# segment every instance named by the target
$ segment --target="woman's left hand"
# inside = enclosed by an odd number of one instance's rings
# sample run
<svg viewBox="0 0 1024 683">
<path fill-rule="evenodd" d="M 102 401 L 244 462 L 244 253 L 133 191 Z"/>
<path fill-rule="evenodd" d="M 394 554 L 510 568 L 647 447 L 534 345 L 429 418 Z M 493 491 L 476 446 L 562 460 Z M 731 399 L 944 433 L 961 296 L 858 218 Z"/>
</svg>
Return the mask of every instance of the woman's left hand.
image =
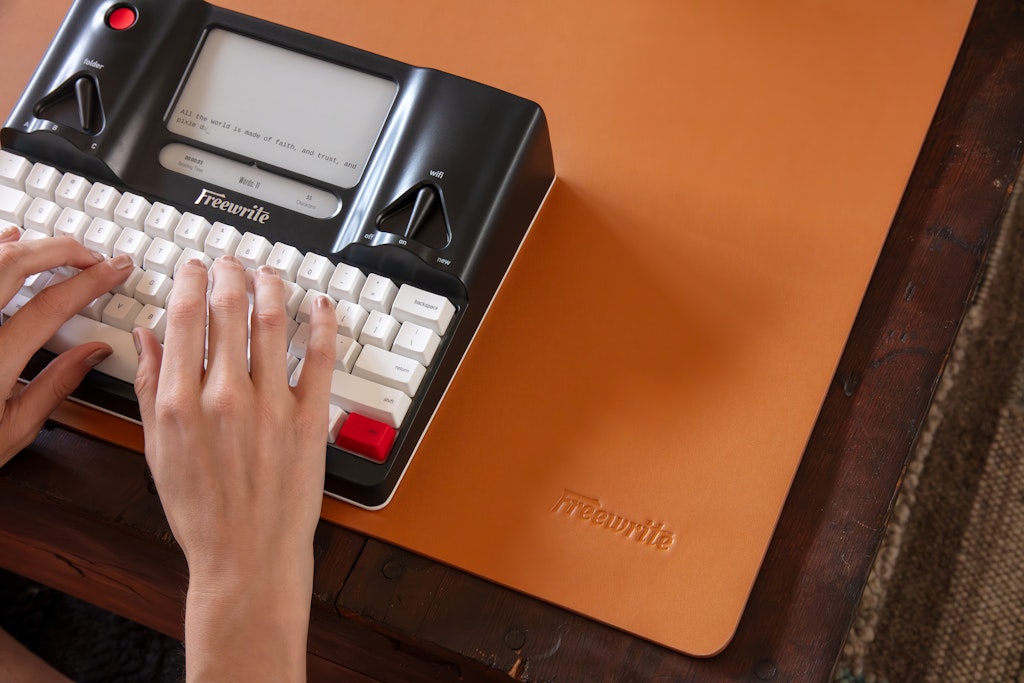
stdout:
<svg viewBox="0 0 1024 683">
<path fill-rule="evenodd" d="M 86 342 L 59 355 L 22 392 L 15 391 L 19 376 L 33 354 L 69 319 L 94 299 L 126 279 L 134 266 L 129 256 L 119 256 L 109 260 L 67 237 L 20 241 L 20 230 L 10 227 L 0 233 L 0 306 L 4 306 L 16 296 L 27 277 L 63 266 L 81 269 L 76 275 L 38 293 L 0 327 L 0 428 L 0 466 L 33 441 L 49 415 L 78 385 L 90 369 L 111 353 L 110 346 L 100 342 Z"/>
</svg>

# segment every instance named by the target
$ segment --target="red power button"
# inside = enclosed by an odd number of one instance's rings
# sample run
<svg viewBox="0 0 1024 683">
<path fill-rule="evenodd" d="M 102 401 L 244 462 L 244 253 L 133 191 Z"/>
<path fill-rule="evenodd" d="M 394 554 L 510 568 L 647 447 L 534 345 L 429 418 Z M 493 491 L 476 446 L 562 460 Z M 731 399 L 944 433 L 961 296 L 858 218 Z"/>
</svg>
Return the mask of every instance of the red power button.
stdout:
<svg viewBox="0 0 1024 683">
<path fill-rule="evenodd" d="M 133 26 L 137 19 L 137 12 L 133 7 L 127 6 L 121 6 L 112 10 L 107 18 L 107 23 L 110 28 L 119 31 L 125 30 Z"/>
</svg>

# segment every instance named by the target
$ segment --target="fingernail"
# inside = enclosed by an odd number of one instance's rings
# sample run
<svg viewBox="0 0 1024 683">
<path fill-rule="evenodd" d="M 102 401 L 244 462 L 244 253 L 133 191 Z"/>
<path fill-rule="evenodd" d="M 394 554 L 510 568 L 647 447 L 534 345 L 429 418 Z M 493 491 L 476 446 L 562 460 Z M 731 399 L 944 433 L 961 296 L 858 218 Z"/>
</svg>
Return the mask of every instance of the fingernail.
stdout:
<svg viewBox="0 0 1024 683">
<path fill-rule="evenodd" d="M 112 350 L 108 349 L 100 349 L 95 351 L 84 359 L 83 363 L 89 367 L 94 367 L 107 358 L 112 354 Z"/>
<path fill-rule="evenodd" d="M 110 259 L 111 266 L 118 270 L 122 270 L 130 268 L 134 266 L 134 263 L 130 256 L 123 254 Z"/>
<path fill-rule="evenodd" d="M 15 226 L 11 225 L 0 231 L 0 242 L 16 241 L 20 237 L 21 231 Z"/>
<path fill-rule="evenodd" d="M 224 255 L 218 258 L 221 261 L 242 267 L 244 267 L 240 260 L 236 257 L 232 255 Z"/>
<path fill-rule="evenodd" d="M 321 295 L 316 298 L 315 303 L 318 308 L 326 310 L 330 310 L 333 308 L 331 300 L 327 295 Z"/>
<path fill-rule="evenodd" d="M 142 347 L 141 336 L 138 328 L 132 329 L 132 336 L 136 351 L 138 355 L 142 356 Z"/>
<path fill-rule="evenodd" d="M 96 262 L 103 262 L 107 258 L 102 254 L 96 251 L 90 251 L 91 255 Z"/>
<path fill-rule="evenodd" d="M 262 265 L 257 268 L 257 272 L 263 275 L 279 275 L 278 271 L 271 267 L 267 265 Z"/>
</svg>

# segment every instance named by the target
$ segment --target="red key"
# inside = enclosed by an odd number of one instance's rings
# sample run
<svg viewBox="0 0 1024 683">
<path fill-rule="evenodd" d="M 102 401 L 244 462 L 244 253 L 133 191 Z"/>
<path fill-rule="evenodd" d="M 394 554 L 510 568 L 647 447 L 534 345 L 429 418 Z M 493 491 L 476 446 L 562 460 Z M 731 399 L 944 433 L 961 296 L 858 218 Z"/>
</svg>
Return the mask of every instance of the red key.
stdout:
<svg viewBox="0 0 1024 683">
<path fill-rule="evenodd" d="M 341 428 L 335 441 L 335 445 L 359 454 L 378 462 L 385 461 L 396 436 L 396 430 L 386 424 L 353 412 L 346 419 Z"/>
</svg>

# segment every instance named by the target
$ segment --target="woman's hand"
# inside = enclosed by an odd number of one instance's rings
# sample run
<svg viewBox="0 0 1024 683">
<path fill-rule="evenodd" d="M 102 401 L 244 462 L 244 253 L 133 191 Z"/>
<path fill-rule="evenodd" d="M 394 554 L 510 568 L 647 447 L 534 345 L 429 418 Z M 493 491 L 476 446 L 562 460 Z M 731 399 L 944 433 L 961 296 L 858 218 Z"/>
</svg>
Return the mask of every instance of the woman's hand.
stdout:
<svg viewBox="0 0 1024 683">
<path fill-rule="evenodd" d="M 58 356 L 20 393 L 15 392 L 19 375 L 31 357 L 57 330 L 60 326 L 94 299 L 120 283 L 130 274 L 133 265 L 130 257 L 122 256 L 108 260 L 67 237 L 20 241 L 18 228 L 10 227 L 0 233 L 0 301 L 4 306 L 15 297 L 27 277 L 62 266 L 70 266 L 83 270 L 73 277 L 40 292 L 0 327 L 0 425 L 0 466 L 34 440 L 47 417 L 78 385 L 89 370 L 112 352 L 109 346 L 99 342 L 84 343 Z"/>
<path fill-rule="evenodd" d="M 335 353 L 336 319 L 328 298 L 317 302 L 311 313 L 311 335 L 301 375 L 295 387 L 289 386 L 286 367 L 286 317 L 283 285 L 274 270 L 264 267 L 253 274 L 250 353 L 247 360 L 249 308 L 244 267 L 235 257 L 221 257 L 210 271 L 213 283 L 207 300 L 208 272 L 195 260 L 179 270 L 169 305 L 164 349 L 148 331 L 135 332 L 141 355 L 136 383 L 144 427 L 147 458 L 172 531 L 185 554 L 191 572 L 186 605 L 186 666 L 188 680 L 211 680 L 284 681 L 303 680 L 312 579 L 313 535 L 322 505 L 328 398 Z M 208 361 L 203 368 L 208 335 Z"/>
</svg>

